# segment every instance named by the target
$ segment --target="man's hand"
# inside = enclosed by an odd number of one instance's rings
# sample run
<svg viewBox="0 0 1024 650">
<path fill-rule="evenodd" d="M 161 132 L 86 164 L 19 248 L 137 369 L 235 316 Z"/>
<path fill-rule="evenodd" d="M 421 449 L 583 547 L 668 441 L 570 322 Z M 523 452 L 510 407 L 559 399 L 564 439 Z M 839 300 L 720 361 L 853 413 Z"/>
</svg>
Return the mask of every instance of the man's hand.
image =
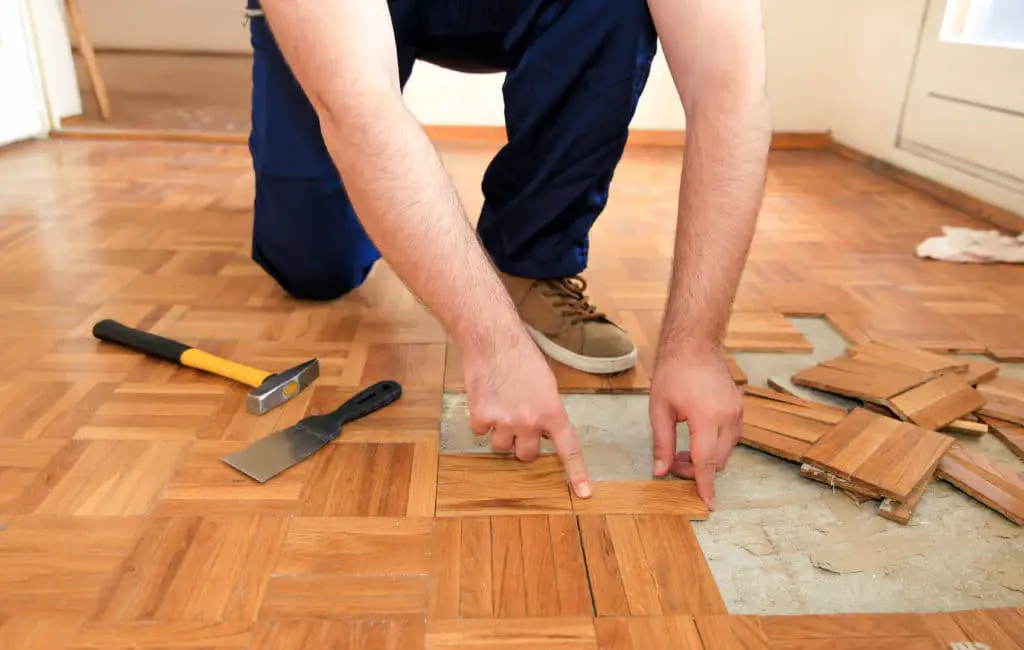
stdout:
<svg viewBox="0 0 1024 650">
<path fill-rule="evenodd" d="M 538 456 L 542 438 L 549 438 L 555 446 L 575 495 L 583 499 L 592 495 L 576 432 L 569 421 L 558 392 L 556 381 L 550 367 L 534 343 L 526 336 L 501 353 L 478 356 L 465 355 L 463 365 L 469 403 L 471 431 L 480 436 L 492 432 L 492 448 L 498 451 L 514 451 L 519 460 L 530 462 Z"/>
<path fill-rule="evenodd" d="M 655 476 L 664 476 L 670 472 L 684 478 L 696 480 L 698 493 L 713 511 L 716 507 L 714 484 L 716 472 L 722 471 L 732 450 L 740 438 L 742 422 L 742 401 L 721 353 L 708 351 L 689 354 L 673 351 L 659 357 L 652 379 L 649 408 L 654 437 Z M 676 453 L 677 434 L 676 430 L 678 422 L 687 422 L 690 433 L 690 449 Z"/>
</svg>

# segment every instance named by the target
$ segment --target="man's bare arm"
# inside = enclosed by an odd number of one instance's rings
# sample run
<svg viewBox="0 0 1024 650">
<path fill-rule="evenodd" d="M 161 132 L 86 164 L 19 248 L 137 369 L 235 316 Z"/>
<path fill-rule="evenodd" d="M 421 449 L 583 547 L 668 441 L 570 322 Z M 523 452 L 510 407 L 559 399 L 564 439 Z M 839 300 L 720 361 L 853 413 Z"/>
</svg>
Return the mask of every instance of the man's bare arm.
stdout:
<svg viewBox="0 0 1024 650">
<path fill-rule="evenodd" d="M 765 89 L 765 53 L 761 0 L 648 0 L 686 116 L 686 140 L 678 210 L 678 223 L 671 289 L 664 322 L 662 346 L 665 351 L 678 348 L 717 349 L 720 345 L 747 257 L 762 199 L 766 160 L 771 137 L 771 117 Z"/>
<path fill-rule="evenodd" d="M 416 119 L 403 104 L 399 83 L 395 42 L 387 3 L 383 0 L 263 0 L 263 10 L 280 50 L 317 112 L 327 149 L 345 182 L 346 190 L 366 232 L 404 283 L 441 320 L 467 354 L 489 354 L 494 345 L 507 346 L 526 335 L 503 286 L 481 246 L 436 151 Z"/>
<path fill-rule="evenodd" d="M 590 497 L 588 478 L 576 433 L 563 407 L 552 371 L 525 329 L 504 286 L 480 244 L 437 153 L 416 119 L 405 107 L 400 88 L 394 34 L 386 0 L 262 0 L 263 9 L 270 28 L 286 61 L 317 113 L 326 146 L 364 229 L 402 281 L 439 319 L 462 350 L 472 430 L 479 434 L 492 433 L 492 447 L 499 451 L 515 451 L 520 460 L 532 460 L 538 455 L 541 437 L 550 437 L 577 497 Z"/>
<path fill-rule="evenodd" d="M 742 428 L 742 402 L 722 355 L 722 341 L 752 239 L 763 194 L 766 160 L 771 134 L 771 119 L 765 89 L 765 54 L 760 0 L 648 0 L 664 52 L 686 114 L 687 126 L 672 277 L 654 372 L 651 379 L 650 414 L 654 437 L 654 474 L 661 477 L 670 471 L 685 478 L 696 478 L 698 492 L 713 510 L 716 506 L 714 487 L 715 473 L 724 469 L 732 448 L 738 443 Z M 691 448 L 677 452 L 677 422 L 688 423 Z"/>
</svg>

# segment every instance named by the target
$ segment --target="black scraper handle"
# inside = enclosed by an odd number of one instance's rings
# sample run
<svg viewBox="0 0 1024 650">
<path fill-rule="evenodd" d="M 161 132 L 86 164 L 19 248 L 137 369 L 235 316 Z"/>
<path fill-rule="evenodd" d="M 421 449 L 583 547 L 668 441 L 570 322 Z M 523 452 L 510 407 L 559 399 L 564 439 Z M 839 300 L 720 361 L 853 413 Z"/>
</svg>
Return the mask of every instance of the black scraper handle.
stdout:
<svg viewBox="0 0 1024 650">
<path fill-rule="evenodd" d="M 372 385 L 352 397 L 333 412 L 321 415 L 307 417 L 301 422 L 304 426 L 312 428 L 321 433 L 329 433 L 332 438 L 337 436 L 344 425 L 348 423 L 377 411 L 391 404 L 402 396 L 402 387 L 398 382 L 391 380 L 385 380 Z"/>
</svg>

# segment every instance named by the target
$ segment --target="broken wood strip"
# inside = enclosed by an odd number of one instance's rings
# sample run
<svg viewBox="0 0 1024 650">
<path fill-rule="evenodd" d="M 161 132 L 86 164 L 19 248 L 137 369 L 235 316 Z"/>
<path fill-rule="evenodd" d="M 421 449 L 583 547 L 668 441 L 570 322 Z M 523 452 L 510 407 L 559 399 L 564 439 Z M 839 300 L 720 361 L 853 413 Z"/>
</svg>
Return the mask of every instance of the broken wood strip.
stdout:
<svg viewBox="0 0 1024 650">
<path fill-rule="evenodd" d="M 889 400 L 889 407 L 902 419 L 912 422 L 926 429 L 936 430 L 984 406 L 986 400 L 979 391 L 969 385 L 957 374 L 943 374 L 923 384 L 898 395 Z"/>
<path fill-rule="evenodd" d="M 937 476 L 953 485 L 968 495 L 1004 516 L 1011 521 L 1019 525 L 1024 525 L 1024 480 L 1007 468 L 994 464 L 979 454 L 967 452 L 961 445 L 954 445 L 938 464 Z"/>
<path fill-rule="evenodd" d="M 884 498 L 877 488 L 851 480 L 842 478 L 807 463 L 802 463 L 800 470 L 800 475 L 842 491 L 859 504 L 867 500 L 876 500 Z"/>
<path fill-rule="evenodd" d="M 750 385 L 741 387 L 742 392 L 752 397 L 770 401 L 776 404 L 774 408 L 782 409 L 781 404 L 795 406 L 798 410 L 788 410 L 787 412 L 802 414 L 809 411 L 814 412 L 813 416 L 808 413 L 808 417 L 812 417 L 824 422 L 837 423 L 846 415 L 847 410 L 833 405 L 804 398 L 790 392 L 783 392 Z"/>
<path fill-rule="evenodd" d="M 743 424 L 740 443 L 744 445 L 792 462 L 800 462 L 804 455 L 810 447 L 809 443 L 771 431 L 750 425 Z"/>
<path fill-rule="evenodd" d="M 708 508 L 697 492 L 695 480 L 667 480 L 628 481 L 592 483 L 593 491 L 592 496 L 586 499 L 580 499 L 570 493 L 573 509 L 576 514 L 668 514 L 687 517 L 692 520 L 704 520 L 708 518 Z"/>
<path fill-rule="evenodd" d="M 780 409 L 774 408 L 773 403 L 765 400 L 760 400 L 756 398 L 746 397 L 744 401 L 743 423 L 779 433 L 812 444 L 816 442 L 832 428 L 836 423 L 827 423 L 781 410 L 781 408 L 797 408 L 786 404 L 778 404 Z"/>
<path fill-rule="evenodd" d="M 966 372 L 962 375 L 963 379 L 970 385 L 975 386 L 980 383 L 991 380 L 997 376 L 999 372 L 999 367 L 997 363 L 973 361 L 968 364 Z"/>
<path fill-rule="evenodd" d="M 992 433 L 1006 445 L 1015 454 L 1024 461 L 1024 427 L 1016 424 L 990 417 L 982 417 L 984 422 L 991 427 Z"/>
<path fill-rule="evenodd" d="M 995 378 L 977 385 L 977 390 L 982 394 L 986 401 L 985 405 L 977 411 L 979 415 L 989 416 L 1019 424 L 1024 425 L 1024 380 L 1020 380 L 1001 376 Z"/>
<path fill-rule="evenodd" d="M 943 432 L 954 433 L 978 437 L 983 435 L 988 432 L 989 426 L 983 422 L 979 422 L 968 419 L 957 419 L 942 428 Z"/>
<path fill-rule="evenodd" d="M 795 396 L 795 394 L 779 382 L 773 378 L 768 378 L 766 381 L 767 386 L 773 390 L 783 394 Z"/>
<path fill-rule="evenodd" d="M 909 346 L 891 343 L 870 342 L 851 345 L 847 350 L 847 354 L 855 359 L 863 358 L 887 365 L 911 369 L 936 374 L 948 372 L 965 372 L 968 368 L 968 362 Z"/>
<path fill-rule="evenodd" d="M 934 477 L 934 473 L 922 480 L 920 484 L 915 488 L 906 502 L 901 503 L 887 497 L 883 499 L 879 507 L 879 515 L 888 520 L 893 521 L 902 525 L 907 525 L 912 517 L 914 511 Z"/>
<path fill-rule="evenodd" d="M 746 419 L 756 413 L 759 417 L 750 417 L 750 424 L 789 434 L 788 427 L 795 425 L 816 430 L 823 429 L 819 424 L 824 424 L 826 429 L 842 420 L 848 412 L 844 409 L 828 406 L 821 408 L 808 402 L 801 404 L 801 398 L 791 398 L 781 394 L 776 394 L 785 399 L 774 399 L 748 393 L 742 396 L 745 405 L 744 418 Z M 766 425 L 765 419 L 780 419 L 777 423 L 782 429 Z M 816 435 L 813 440 L 819 439 L 820 435 Z M 794 417 L 804 421 L 793 420 Z"/>
</svg>

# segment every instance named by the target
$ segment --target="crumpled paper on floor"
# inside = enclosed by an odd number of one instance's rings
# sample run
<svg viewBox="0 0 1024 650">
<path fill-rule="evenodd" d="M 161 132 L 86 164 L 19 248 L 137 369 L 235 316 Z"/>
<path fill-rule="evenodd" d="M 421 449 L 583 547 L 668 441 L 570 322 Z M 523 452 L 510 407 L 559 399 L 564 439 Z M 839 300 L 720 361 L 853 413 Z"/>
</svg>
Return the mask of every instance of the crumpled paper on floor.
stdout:
<svg viewBox="0 0 1024 650">
<path fill-rule="evenodd" d="M 940 237 L 932 237 L 927 239 L 918 246 L 916 252 L 919 257 L 955 262 L 974 263 L 1024 263 L 1024 234 L 1014 237 L 1002 234 L 994 230 L 980 230 L 947 226 L 942 228 L 944 235 Z"/>
</svg>

